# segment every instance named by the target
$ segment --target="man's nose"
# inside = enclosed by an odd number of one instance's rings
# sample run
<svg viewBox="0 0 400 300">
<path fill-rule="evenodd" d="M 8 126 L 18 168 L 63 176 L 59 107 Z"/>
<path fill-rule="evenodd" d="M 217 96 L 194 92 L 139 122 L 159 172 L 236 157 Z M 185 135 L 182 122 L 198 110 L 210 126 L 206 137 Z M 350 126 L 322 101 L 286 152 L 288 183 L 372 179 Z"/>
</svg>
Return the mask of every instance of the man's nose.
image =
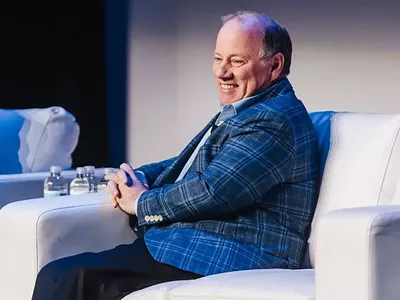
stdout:
<svg viewBox="0 0 400 300">
<path fill-rule="evenodd" d="M 228 79 L 232 77 L 233 75 L 233 74 L 230 68 L 227 64 L 220 64 L 215 71 L 215 77 L 219 79 Z"/>
</svg>

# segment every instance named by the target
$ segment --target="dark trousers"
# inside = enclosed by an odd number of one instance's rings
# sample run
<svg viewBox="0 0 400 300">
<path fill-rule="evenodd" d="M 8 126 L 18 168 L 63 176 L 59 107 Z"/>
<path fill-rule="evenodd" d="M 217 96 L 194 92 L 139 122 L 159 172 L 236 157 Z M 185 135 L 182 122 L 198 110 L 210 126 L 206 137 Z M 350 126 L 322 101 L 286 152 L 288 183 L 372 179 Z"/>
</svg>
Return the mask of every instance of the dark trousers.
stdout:
<svg viewBox="0 0 400 300">
<path fill-rule="evenodd" d="M 32 299 L 37 300 L 102 300 L 121 299 L 132 292 L 149 286 L 168 281 L 193 279 L 201 277 L 200 275 L 182 270 L 156 261 L 148 251 L 143 239 L 139 237 L 135 242 L 129 245 L 121 245 L 111 250 L 105 251 L 98 253 L 86 253 L 57 260 L 50 263 L 42 268 L 38 274 Z"/>
</svg>

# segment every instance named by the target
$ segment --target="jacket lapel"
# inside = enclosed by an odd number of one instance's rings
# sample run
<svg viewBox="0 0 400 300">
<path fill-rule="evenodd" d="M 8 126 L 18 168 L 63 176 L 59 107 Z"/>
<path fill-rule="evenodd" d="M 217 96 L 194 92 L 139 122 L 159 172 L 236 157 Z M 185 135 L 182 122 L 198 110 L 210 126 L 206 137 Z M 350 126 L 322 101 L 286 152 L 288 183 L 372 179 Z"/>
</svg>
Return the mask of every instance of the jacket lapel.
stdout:
<svg viewBox="0 0 400 300">
<path fill-rule="evenodd" d="M 154 186 L 161 186 L 165 184 L 174 183 L 177 178 L 188 160 L 198 145 L 202 138 L 207 132 L 215 123 L 220 113 L 217 113 L 210 121 L 191 141 L 184 149 L 177 158 L 173 164 L 162 172 L 157 179 L 154 184 Z"/>
</svg>

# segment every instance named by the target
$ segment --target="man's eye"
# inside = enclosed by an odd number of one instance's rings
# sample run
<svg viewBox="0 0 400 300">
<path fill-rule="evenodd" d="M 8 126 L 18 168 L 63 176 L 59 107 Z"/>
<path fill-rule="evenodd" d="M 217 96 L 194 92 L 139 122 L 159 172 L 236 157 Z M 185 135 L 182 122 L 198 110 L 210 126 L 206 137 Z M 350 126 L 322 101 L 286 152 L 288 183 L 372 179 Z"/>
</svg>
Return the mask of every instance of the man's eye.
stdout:
<svg viewBox="0 0 400 300">
<path fill-rule="evenodd" d="M 239 66 L 243 64 L 245 62 L 242 60 L 232 60 L 232 65 L 237 66 Z"/>
<path fill-rule="evenodd" d="M 222 58 L 218 57 L 214 57 L 214 59 L 217 63 L 218 62 L 222 61 Z"/>
</svg>

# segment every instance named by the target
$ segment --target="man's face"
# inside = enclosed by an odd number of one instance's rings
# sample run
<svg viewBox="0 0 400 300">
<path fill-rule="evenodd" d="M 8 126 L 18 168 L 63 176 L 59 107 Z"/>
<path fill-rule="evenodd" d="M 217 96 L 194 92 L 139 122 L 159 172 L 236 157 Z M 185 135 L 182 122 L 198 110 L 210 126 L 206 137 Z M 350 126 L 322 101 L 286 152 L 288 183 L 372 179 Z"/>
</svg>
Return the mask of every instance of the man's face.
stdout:
<svg viewBox="0 0 400 300">
<path fill-rule="evenodd" d="M 270 60 L 260 60 L 260 51 L 262 43 L 262 37 L 255 27 L 250 25 L 241 25 L 238 20 L 234 19 L 229 21 L 223 26 L 219 32 L 216 43 L 216 48 L 214 53 L 213 72 L 216 79 L 217 90 L 219 95 L 219 101 L 221 106 L 226 104 L 233 103 L 242 99 L 255 95 L 267 87 L 271 84 L 271 64 Z"/>
</svg>

